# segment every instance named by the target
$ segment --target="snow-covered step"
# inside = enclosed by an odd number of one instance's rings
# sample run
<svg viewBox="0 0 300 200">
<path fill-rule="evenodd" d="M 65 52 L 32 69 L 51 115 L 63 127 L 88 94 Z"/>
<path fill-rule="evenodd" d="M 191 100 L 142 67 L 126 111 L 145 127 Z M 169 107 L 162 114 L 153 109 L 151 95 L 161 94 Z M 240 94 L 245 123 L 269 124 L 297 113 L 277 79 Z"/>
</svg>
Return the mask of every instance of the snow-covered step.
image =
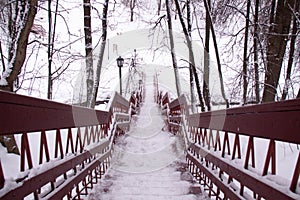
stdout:
<svg viewBox="0 0 300 200">
<path fill-rule="evenodd" d="M 153 101 L 153 89 L 152 85 L 148 85 L 146 89 L 147 93 L 142 107 L 139 114 L 131 125 L 130 131 L 116 140 L 111 166 L 99 183 L 94 188 L 87 199 L 92 200 L 154 200 L 194 200 L 207 199 L 202 193 L 200 187 L 193 178 L 193 176 L 189 173 L 184 154 L 184 144 L 181 137 L 172 134 L 164 131 L 165 123 L 158 107 Z"/>
<path fill-rule="evenodd" d="M 166 180 L 160 181 L 159 179 L 155 181 L 145 181 L 141 180 L 133 181 L 126 182 L 126 187 L 129 188 L 147 188 L 151 187 L 152 188 L 167 189 L 170 187 L 169 183 L 171 182 Z M 190 185 L 190 183 L 186 182 L 180 182 L 177 180 L 172 183 L 172 188 L 188 188 Z M 123 185 L 124 183 L 124 182 L 120 180 L 115 180 L 117 181 L 111 182 L 115 185 Z M 99 184 L 103 187 L 107 187 L 107 183 L 101 183 Z"/>
<path fill-rule="evenodd" d="M 180 195 L 174 196 L 164 195 L 160 196 L 154 195 L 147 195 L 149 196 L 143 195 L 119 195 L 115 196 L 108 194 L 101 197 L 93 196 L 95 195 L 94 193 L 92 198 L 92 199 L 99 200 L 137 200 L 199 200 L 199 198 L 195 195 L 191 194 L 187 195 Z"/>
<path fill-rule="evenodd" d="M 138 187 L 129 187 L 122 185 L 117 185 L 110 190 L 108 190 L 112 193 L 126 195 L 135 195 L 150 196 L 148 195 L 155 196 L 165 196 L 163 195 L 173 196 L 184 195 L 189 193 L 189 187 L 183 186 L 185 187 L 173 187 L 169 185 L 168 187 L 157 187 L 149 185 L 148 186 Z"/>
<path fill-rule="evenodd" d="M 175 166 L 173 163 L 165 168 L 155 172 L 142 174 L 124 173 L 110 169 L 93 191 L 89 198 L 90 200 L 103 199 L 108 199 L 115 200 L 120 199 L 121 196 L 124 200 L 131 199 L 139 200 L 142 199 L 165 199 L 178 200 L 203 199 L 199 185 L 194 182 L 191 175 L 186 170 L 186 168 L 182 168 L 182 166 Z M 179 162 L 174 162 L 177 164 Z"/>
</svg>

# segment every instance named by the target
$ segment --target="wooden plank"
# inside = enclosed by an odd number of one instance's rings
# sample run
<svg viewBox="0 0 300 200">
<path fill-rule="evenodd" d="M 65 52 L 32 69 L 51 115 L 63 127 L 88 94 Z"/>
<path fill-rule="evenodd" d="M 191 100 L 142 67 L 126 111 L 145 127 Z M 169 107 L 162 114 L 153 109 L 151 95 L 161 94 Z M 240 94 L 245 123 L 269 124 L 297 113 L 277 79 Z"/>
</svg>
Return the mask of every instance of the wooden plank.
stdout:
<svg viewBox="0 0 300 200">
<path fill-rule="evenodd" d="M 166 93 L 162 98 L 161 103 L 162 101 L 162 105 L 164 105 L 170 102 L 168 93 Z"/>
<path fill-rule="evenodd" d="M 224 172 L 228 174 L 231 177 L 238 181 L 243 185 L 247 187 L 256 193 L 260 196 L 267 199 L 279 199 L 283 200 L 287 199 L 292 200 L 293 198 L 286 193 L 284 193 L 271 186 L 264 182 L 260 180 L 261 176 L 257 175 L 257 177 L 254 176 L 256 175 L 250 175 L 250 170 L 248 174 L 247 172 L 241 168 L 236 167 L 230 164 L 223 159 L 215 156 L 209 152 L 194 144 L 193 143 L 190 147 L 193 151 L 200 155 L 207 161 L 212 163 Z M 205 172 L 207 176 L 211 177 L 210 172 Z M 201 164 L 198 160 L 197 163 L 198 161 L 200 166 Z M 226 195 L 228 195 L 227 191 L 226 193 L 225 191 Z M 222 184 L 224 184 L 223 181 Z"/>
<path fill-rule="evenodd" d="M 179 101 L 180 100 L 177 99 L 173 100 L 173 101 L 169 103 L 169 107 L 171 110 L 174 109 L 178 109 L 179 108 L 180 110 L 180 106 Z"/>
<path fill-rule="evenodd" d="M 189 116 L 188 118 L 190 127 L 191 126 L 208 128 L 216 130 L 232 132 L 255 137 L 266 138 L 285 142 L 300 143 L 300 122 L 300 99 L 293 100 L 271 103 L 229 109 L 195 114 Z"/>
<path fill-rule="evenodd" d="M 111 105 L 113 106 L 111 107 L 117 107 L 121 108 L 124 112 L 128 113 L 129 107 L 130 106 L 129 101 L 128 101 L 122 96 L 116 92 L 114 96 L 114 98 Z"/>
<path fill-rule="evenodd" d="M 75 157 L 68 159 L 60 161 L 54 166 L 49 169 L 34 176 L 26 179 L 17 187 L 1 196 L 0 197 L 1 199 L 5 200 L 5 199 L 9 200 L 14 199 L 22 199 L 26 196 L 39 189 L 46 184 L 52 181 L 56 178 L 71 170 L 82 163 L 86 160 L 91 157 L 97 153 L 102 153 L 103 150 L 109 145 L 109 141 L 106 141 L 93 148 Z M 106 152 L 106 153 L 96 160 L 100 161 L 108 157 L 110 152 Z M 71 188 L 63 188 L 61 185 L 60 188 L 67 193 Z M 73 181 L 66 180 L 73 186 L 78 183 Z M 93 168 L 89 169 L 90 170 Z"/>
<path fill-rule="evenodd" d="M 78 185 L 83 179 L 89 175 L 91 171 L 95 169 L 102 163 L 110 156 L 109 153 L 106 153 L 98 159 L 94 160 L 89 164 L 87 165 L 85 169 L 81 170 L 76 176 L 70 178 L 70 181 L 67 181 L 64 183 L 59 187 L 55 189 L 55 191 L 48 196 L 47 196 L 43 199 L 63 199 L 67 194 L 70 191 L 74 188 L 74 185 Z"/>
<path fill-rule="evenodd" d="M 228 185 L 225 185 L 222 180 L 217 177 L 209 170 L 195 159 L 192 155 L 188 153 L 187 155 L 187 159 L 191 160 L 191 162 L 197 166 L 215 185 L 224 193 L 225 193 L 227 197 L 233 200 L 240 200 L 241 198 L 241 196 L 232 189 L 230 189 Z"/>
<path fill-rule="evenodd" d="M 109 117 L 109 113 L 105 111 L 96 111 L 91 109 L 59 103 L 51 101 L 34 98 L 0 91 L 0 113 L 1 111 L 0 120 L 0 134 L 3 135 L 26 132 L 32 132 L 44 130 L 52 130 L 85 126 L 95 125 L 108 123 Z"/>
</svg>

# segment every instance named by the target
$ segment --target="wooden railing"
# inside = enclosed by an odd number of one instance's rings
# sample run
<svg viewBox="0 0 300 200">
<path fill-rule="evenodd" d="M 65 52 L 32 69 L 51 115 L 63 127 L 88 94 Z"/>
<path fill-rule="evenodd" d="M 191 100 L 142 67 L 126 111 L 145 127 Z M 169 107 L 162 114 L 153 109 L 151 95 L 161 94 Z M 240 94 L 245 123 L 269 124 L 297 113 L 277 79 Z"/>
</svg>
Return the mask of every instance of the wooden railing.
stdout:
<svg viewBox="0 0 300 200">
<path fill-rule="evenodd" d="M 18 175 L 13 178 L 7 177 L 4 170 L 5 160 L 0 159 L 0 199 L 39 199 L 43 198 L 48 199 L 80 199 L 80 195 L 86 195 L 91 187 L 98 182 L 109 166 L 112 154 L 112 146 L 117 135 L 123 133 L 128 130 L 131 116 L 137 110 L 143 93 L 141 90 L 132 95 L 129 101 L 116 93 L 109 103 L 108 111 L 102 111 L 58 103 L 9 93 L 0 91 L 0 135 L 7 135 L 11 134 L 20 139 L 20 155 L 19 166 L 11 166 L 16 168 L 6 169 L 15 171 Z"/>
<path fill-rule="evenodd" d="M 300 99 L 227 109 L 202 113 L 190 114 L 189 107 L 186 97 L 183 95 L 171 102 L 169 100 L 168 94 L 162 95 L 158 91 L 157 98 L 168 118 L 169 130 L 175 134 L 182 134 L 186 142 L 187 155 L 186 156 L 190 170 L 196 180 L 200 183 L 211 198 L 219 199 L 300 199 L 298 182 L 300 170 L 300 164 L 298 144 L 300 144 Z M 287 177 L 287 172 L 279 175 L 277 172 L 279 162 L 276 159 L 279 145 L 285 144 L 287 147 L 294 148 L 298 156 L 293 161 L 295 164 L 291 166 L 285 166 L 286 170 L 292 171 L 292 178 Z M 261 140 L 267 144 L 264 148 L 266 153 L 259 153 L 255 144 Z M 257 159 L 262 160 L 262 167 L 258 166 Z M 280 165 L 287 165 L 287 163 L 280 163 Z M 242 141 L 246 145 L 242 146 Z M 259 158 L 254 156 L 259 154 Z"/>
</svg>

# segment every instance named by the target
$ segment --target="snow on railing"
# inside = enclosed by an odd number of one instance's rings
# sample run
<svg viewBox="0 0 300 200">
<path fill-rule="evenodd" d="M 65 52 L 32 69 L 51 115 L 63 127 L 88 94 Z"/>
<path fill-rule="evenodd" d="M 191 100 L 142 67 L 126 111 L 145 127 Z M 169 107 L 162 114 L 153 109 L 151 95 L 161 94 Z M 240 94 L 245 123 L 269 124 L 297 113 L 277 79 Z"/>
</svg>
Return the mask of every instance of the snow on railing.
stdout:
<svg viewBox="0 0 300 200">
<path fill-rule="evenodd" d="M 32 198 L 37 199 L 44 198 L 61 199 L 66 196 L 69 199 L 80 198 L 80 195 L 87 194 L 88 188 L 92 188 L 94 184 L 98 182 L 109 166 L 111 155 L 111 150 L 116 136 L 125 132 L 129 127 L 132 101 L 131 103 L 116 93 L 109 103 L 109 107 L 107 111 L 102 111 L 81 107 L 63 104 L 0 91 L 0 107 L 1 113 L 0 118 L 1 124 L 0 129 L 0 133 L 3 137 L 8 134 L 14 135 L 17 140 L 20 140 L 20 156 L 16 156 L 15 162 L 17 165 L 11 166 L 6 160 L 0 159 L 0 199 L 21 199 Z M 134 95 L 135 103 L 136 108 L 142 98 L 137 99 Z M 139 90 L 138 95 L 143 95 Z"/>
<path fill-rule="evenodd" d="M 300 199 L 300 188 L 298 182 L 300 170 L 299 148 L 300 140 L 300 99 L 241 107 L 194 114 L 189 114 L 189 107 L 185 95 L 183 95 L 169 103 L 167 94 L 163 95 L 157 90 L 156 97 L 162 108 L 167 108 L 167 122 L 171 133 L 185 135 L 188 164 L 191 172 L 211 198 L 222 199 Z M 284 158 L 281 154 L 287 154 L 288 158 Z M 287 147 L 282 150 L 282 146 Z"/>
</svg>

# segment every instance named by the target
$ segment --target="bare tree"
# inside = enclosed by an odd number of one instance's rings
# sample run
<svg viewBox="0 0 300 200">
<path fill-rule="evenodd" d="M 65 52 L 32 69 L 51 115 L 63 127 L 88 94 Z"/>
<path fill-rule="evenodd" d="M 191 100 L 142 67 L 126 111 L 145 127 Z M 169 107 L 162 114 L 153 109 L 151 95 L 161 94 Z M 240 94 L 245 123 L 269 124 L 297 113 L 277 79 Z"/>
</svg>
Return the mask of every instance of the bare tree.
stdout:
<svg viewBox="0 0 300 200">
<path fill-rule="evenodd" d="M 206 31 L 209 35 L 210 33 L 216 47 L 216 43 L 213 35 L 217 33 L 220 40 L 227 41 L 226 45 L 220 46 L 220 59 L 226 61 L 221 65 L 232 72 L 230 76 L 234 76 L 227 85 L 232 92 L 231 98 L 238 99 L 243 99 L 244 103 L 249 102 L 249 93 L 253 95 L 255 102 L 261 102 L 268 92 L 273 93 L 272 100 L 277 95 L 278 79 L 286 78 L 286 83 L 283 89 L 282 99 L 287 98 L 287 94 L 291 93 L 294 83 L 298 81 L 294 73 L 293 67 L 299 62 L 299 53 L 298 49 L 299 43 L 298 37 L 299 25 L 295 33 L 292 16 L 296 16 L 297 25 L 299 22 L 298 12 L 299 6 L 294 7 L 296 0 L 284 0 L 261 1 L 257 0 L 253 1 L 253 8 L 249 7 L 249 1 L 237 0 L 223 0 L 211 1 L 211 21 L 201 9 L 203 8 L 198 3 L 194 3 L 195 9 L 199 10 L 197 14 L 197 20 L 202 21 L 202 26 L 197 27 L 199 33 L 203 28 L 208 26 L 212 20 L 214 26 L 211 30 L 215 29 L 216 33 Z M 206 102 L 205 91 L 205 77 L 207 66 L 207 61 L 205 58 L 204 72 L 203 93 L 204 99 Z M 246 18 L 246 23 L 250 24 L 246 32 L 246 26 L 241 26 L 241 22 Z M 282 66 L 286 64 L 286 73 L 280 73 Z M 263 89 L 260 81 L 264 75 L 265 84 Z M 219 62 L 218 57 L 217 60 L 219 74 L 222 74 Z M 209 9 L 209 2 L 206 0 L 203 5 Z M 260 92 L 264 93 L 262 99 Z M 293 91 L 296 96 L 298 91 Z M 251 38 L 249 30 L 254 38 Z M 206 18 L 208 23 L 204 23 Z M 290 21 L 290 23 L 284 22 L 285 21 Z M 244 61 L 241 64 L 240 60 Z M 286 75 L 284 78 L 282 74 Z M 221 87 L 223 97 L 223 90 Z"/>
<path fill-rule="evenodd" d="M 102 23 L 102 33 L 100 51 L 98 57 L 97 67 L 94 81 L 94 85 L 91 98 L 91 102 L 87 103 L 89 104 L 91 108 L 94 108 L 98 92 L 99 85 L 101 72 L 102 65 L 105 48 L 106 44 L 107 34 L 107 26 L 108 8 L 109 0 L 105 0 L 104 4 L 103 4 Z"/>
<path fill-rule="evenodd" d="M 52 0 L 48 0 L 48 88 L 47 97 L 48 99 L 52 99 L 53 87 L 53 77 L 52 66 L 54 50 L 54 42 L 56 27 L 57 16 L 58 6 L 58 0 L 56 2 L 56 6 L 55 11 L 54 20 L 52 20 L 52 13 L 51 4 Z"/>
<path fill-rule="evenodd" d="M 207 1 L 208 0 L 204 0 L 204 3 L 205 9 L 208 14 L 208 21 L 210 25 L 214 47 L 215 52 L 217 61 L 218 69 L 219 76 L 221 88 L 221 93 L 223 98 L 225 102 L 227 107 L 229 107 L 229 103 L 227 98 L 226 97 L 224 85 L 222 70 L 220 58 L 217 44 L 215 32 L 209 8 Z"/>
<path fill-rule="evenodd" d="M 259 79 L 259 72 L 258 55 L 259 52 L 258 47 L 259 36 L 258 29 L 258 24 L 259 6 L 259 0 L 256 0 L 255 3 L 254 23 L 254 38 L 253 45 L 254 53 L 253 51 L 254 64 L 255 82 L 255 94 L 256 102 L 259 103 L 260 101 L 260 96 Z"/>
<path fill-rule="evenodd" d="M 134 10 L 136 7 L 138 2 L 136 1 L 138 0 L 123 0 L 122 3 L 127 7 L 130 9 L 130 22 L 133 22 L 134 20 Z"/>
<path fill-rule="evenodd" d="M 195 104 L 195 90 L 194 92 L 195 83 L 193 69 L 193 67 L 191 63 L 189 63 L 190 82 L 190 91 L 192 111 L 193 113 L 196 109 Z M 189 37 L 191 37 L 192 31 L 192 27 L 191 10 L 191 2 L 192 1 L 188 0 L 186 2 L 187 21 L 187 25 L 188 33 Z M 190 56 L 192 56 L 191 54 Z M 197 74 L 196 75 L 197 77 Z"/>
<path fill-rule="evenodd" d="M 196 68 L 195 63 L 194 55 L 193 51 L 191 35 L 188 31 L 184 22 L 183 14 L 182 14 L 180 6 L 178 0 L 175 0 L 175 3 L 178 15 L 179 15 L 179 19 L 181 23 L 182 27 L 184 33 L 188 48 L 189 52 L 189 60 L 190 66 L 192 70 L 193 76 L 194 74 L 194 79 L 196 83 L 196 87 L 198 95 L 198 97 L 202 113 L 205 109 L 202 93 L 202 92 L 200 88 L 200 83 L 198 77 Z M 188 23 L 190 23 L 189 21 Z"/>
<path fill-rule="evenodd" d="M 51 54 L 52 50 L 51 50 L 53 46 L 52 47 L 51 41 L 52 43 L 52 19 L 51 0 L 48 0 L 48 88 L 47 97 L 48 99 L 52 99 L 52 56 Z"/>
<path fill-rule="evenodd" d="M 210 42 L 210 31 L 209 14 L 210 13 L 206 12 L 205 22 L 205 37 L 204 58 L 204 62 L 203 81 L 203 94 L 204 98 L 208 111 L 212 110 L 211 109 L 211 106 L 209 86 L 209 82 L 210 64 L 210 50 L 209 46 Z M 208 5 L 210 11 L 211 9 L 211 2 L 212 1 L 208 0 Z"/>
<path fill-rule="evenodd" d="M 8 6 L 11 11 L 8 17 L 8 30 L 11 42 L 9 43 L 8 52 L 8 64 L 7 68 L 3 74 L 1 79 L 2 81 L 0 88 L 5 90 L 12 91 L 14 90 L 13 83 L 17 78 L 26 57 L 26 53 L 29 33 L 30 33 L 37 10 L 37 0 L 33 0 L 25 1 L 17 0 L 19 1 L 10 2 Z"/>
<path fill-rule="evenodd" d="M 278 0 L 276 6 L 276 10 L 275 14 L 270 16 L 270 22 L 274 21 L 275 22 L 270 24 L 270 29 L 268 33 L 267 50 L 267 63 L 265 75 L 264 89 L 263 94 L 262 101 L 267 102 L 274 101 L 277 94 L 277 88 L 285 52 L 286 51 L 287 39 L 290 28 L 291 21 L 292 17 L 292 13 L 289 7 L 293 7 L 295 0 L 286 0 L 288 1 Z"/>
<path fill-rule="evenodd" d="M 136 0 L 130 0 L 130 13 L 131 13 L 130 17 L 130 21 L 133 22 L 134 13 L 134 9 L 136 6 Z"/>
<path fill-rule="evenodd" d="M 9 40 L 10 42 L 8 48 L 8 63 L 7 67 L 3 73 L 1 78 L 1 82 L 0 89 L 9 91 L 14 92 L 14 83 L 17 79 L 22 67 L 26 57 L 26 53 L 28 41 L 28 39 L 34 20 L 37 10 L 38 0 L 30 0 L 26 1 L 18 0 L 16 1 L 8 2 L 7 6 L 8 12 L 8 26 Z M 14 138 L 12 134 L 7 136 L 1 136 L 0 141 L 8 148 L 8 152 L 15 153 L 19 154 L 19 151 Z"/>
<path fill-rule="evenodd" d="M 178 97 L 180 96 L 182 92 L 181 93 L 181 88 L 179 75 L 177 63 L 175 49 L 173 33 L 172 26 L 171 9 L 170 10 L 171 2 L 168 0 L 166 0 L 165 3 L 166 3 L 167 19 L 168 26 L 168 30 L 170 41 L 171 54 L 173 66 L 174 71 L 176 88 Z"/>
<path fill-rule="evenodd" d="M 162 3 L 162 0 L 157 0 L 158 6 L 158 12 L 157 10 L 158 17 L 160 15 Z"/>
<path fill-rule="evenodd" d="M 248 39 L 249 29 L 250 17 L 250 13 L 251 1 L 249 0 L 247 0 L 247 4 L 246 19 L 245 31 L 244 42 L 244 49 L 243 66 L 243 104 L 246 104 L 247 102 L 247 98 L 248 80 L 248 44 Z"/>
<path fill-rule="evenodd" d="M 285 100 L 287 96 L 289 87 L 290 87 L 291 83 L 291 76 L 292 68 L 294 60 L 294 56 L 296 43 L 297 31 L 297 21 L 296 17 L 297 17 L 294 13 L 293 17 L 293 21 L 291 35 L 289 52 L 289 56 L 287 66 L 286 74 L 285 83 L 281 100 Z M 299 10 L 300 1 L 295 1 L 294 10 L 295 11 Z"/>
<path fill-rule="evenodd" d="M 85 50 L 86 56 L 85 60 L 86 66 L 86 85 L 87 89 L 86 98 L 87 107 L 92 107 L 92 95 L 94 83 L 93 57 L 92 52 L 93 48 L 92 44 L 92 40 L 91 13 L 91 5 L 90 0 L 83 0 L 84 19 L 84 23 L 85 43 Z"/>
</svg>

